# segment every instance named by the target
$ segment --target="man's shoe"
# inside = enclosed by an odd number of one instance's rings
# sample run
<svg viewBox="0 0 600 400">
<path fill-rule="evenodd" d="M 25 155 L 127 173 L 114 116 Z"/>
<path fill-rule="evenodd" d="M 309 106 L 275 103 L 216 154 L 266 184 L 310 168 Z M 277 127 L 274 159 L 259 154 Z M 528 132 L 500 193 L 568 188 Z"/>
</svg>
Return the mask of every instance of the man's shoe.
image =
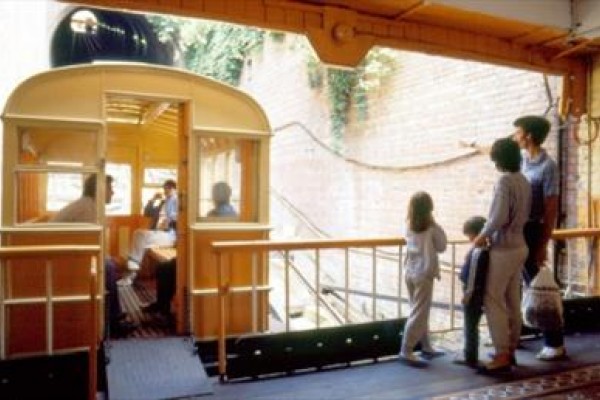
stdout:
<svg viewBox="0 0 600 400">
<path fill-rule="evenodd" d="M 418 357 L 411 353 L 412 354 L 404 354 L 400 353 L 399 356 L 399 361 L 404 364 L 415 368 L 424 368 L 428 366 L 428 363 L 424 360 Z"/>
<path fill-rule="evenodd" d="M 130 258 L 127 262 L 127 267 L 129 271 L 138 271 L 140 268 L 140 264 L 137 262 L 131 259 Z"/>
<path fill-rule="evenodd" d="M 137 324 L 132 322 L 126 321 L 121 321 L 116 323 L 111 326 L 111 337 L 116 338 L 121 338 L 126 337 L 135 330 L 138 326 Z"/>
<path fill-rule="evenodd" d="M 552 361 L 561 360 L 566 358 L 566 351 L 564 346 L 556 347 L 557 348 L 549 347 L 545 346 L 536 356 L 537 359 L 544 361 Z"/>
<path fill-rule="evenodd" d="M 154 302 L 150 304 L 145 306 L 141 306 L 140 308 L 142 312 L 147 313 L 156 313 L 160 311 L 160 308 L 158 303 L 156 302 Z"/>
<path fill-rule="evenodd" d="M 514 353 L 513 352 L 510 356 L 510 362 L 512 366 L 517 366 L 517 362 L 516 357 Z M 488 352 L 488 357 L 492 359 L 495 357 L 495 353 L 490 352 L 489 354 Z"/>
<path fill-rule="evenodd" d="M 431 360 L 435 358 L 441 357 L 445 355 L 445 352 L 431 349 L 426 351 L 422 350 L 420 354 L 422 358 L 427 360 Z"/>
<path fill-rule="evenodd" d="M 158 313 L 160 314 L 155 315 L 153 320 L 152 323 L 155 327 L 172 331 L 175 329 L 175 321 L 173 316 L 171 315 L 166 315 L 162 313 Z"/>
</svg>

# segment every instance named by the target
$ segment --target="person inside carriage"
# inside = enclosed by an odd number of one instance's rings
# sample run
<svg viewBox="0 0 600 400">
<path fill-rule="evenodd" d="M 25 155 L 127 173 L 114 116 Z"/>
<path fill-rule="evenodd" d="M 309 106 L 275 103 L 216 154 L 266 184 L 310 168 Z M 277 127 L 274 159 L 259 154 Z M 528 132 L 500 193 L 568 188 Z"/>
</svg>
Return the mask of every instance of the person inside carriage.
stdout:
<svg viewBox="0 0 600 400">
<path fill-rule="evenodd" d="M 176 190 L 176 182 L 170 179 L 165 181 L 163 185 L 164 195 L 160 193 L 156 193 L 147 203 L 144 208 L 144 216 L 151 218 L 150 229 L 137 229 L 133 234 L 132 242 L 128 257 L 127 266 L 129 273 L 119 281 L 119 285 L 130 285 L 135 278 L 139 269 L 146 250 L 150 247 L 157 246 L 163 246 L 172 247 L 176 239 L 176 225 L 178 210 L 178 202 Z"/>
<path fill-rule="evenodd" d="M 121 306 L 118 294 L 117 281 L 116 264 L 109 256 L 104 260 L 105 276 L 105 289 L 107 293 L 106 309 L 109 331 L 109 335 L 116 337 L 125 336 L 137 327 L 137 325 L 127 320 L 127 314 L 123 312 Z M 96 174 L 92 174 L 84 182 L 82 197 L 68 204 L 57 212 L 50 220 L 50 222 L 74 222 L 97 223 L 96 194 Z M 106 175 L 105 205 L 112 202 L 114 177 Z"/>
</svg>

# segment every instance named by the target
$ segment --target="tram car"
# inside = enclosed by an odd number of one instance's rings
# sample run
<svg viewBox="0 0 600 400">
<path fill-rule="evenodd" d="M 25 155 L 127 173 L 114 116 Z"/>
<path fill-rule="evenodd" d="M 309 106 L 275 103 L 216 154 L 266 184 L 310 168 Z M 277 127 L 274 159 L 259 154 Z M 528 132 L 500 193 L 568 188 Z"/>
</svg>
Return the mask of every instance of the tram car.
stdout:
<svg viewBox="0 0 600 400">
<path fill-rule="evenodd" d="M 102 63 L 54 69 L 29 78 L 13 90 L 3 112 L 3 151 L 0 284 L 1 360 L 81 351 L 99 346 L 104 338 L 145 337 L 134 329 L 153 328 L 148 321 L 132 321 L 126 312 L 142 312 L 156 295 L 158 269 L 165 263 L 171 266 L 171 293 L 168 297 L 168 307 L 160 310 L 168 322 L 168 334 L 213 339 L 218 335 L 216 262 L 209 245 L 218 240 L 256 240 L 269 238 L 268 196 L 270 127 L 263 110 L 250 96 L 230 86 L 178 69 L 134 63 Z M 236 334 L 267 329 L 268 290 L 268 275 L 266 259 L 241 254 L 228 261 L 236 268 L 225 266 L 230 284 L 243 288 L 228 303 L 227 331 Z M 124 314 L 111 316 L 110 300 L 119 299 Z M 126 323 L 124 332 L 111 322 L 121 317 Z M 91 380 L 95 370 L 92 350 L 90 354 Z M 138 289 L 151 293 L 144 303 Z M 148 205 L 154 206 L 155 214 L 146 213 Z M 132 302 L 120 297 L 132 292 Z M 161 226 L 162 221 L 170 219 L 168 226 Z"/>
</svg>

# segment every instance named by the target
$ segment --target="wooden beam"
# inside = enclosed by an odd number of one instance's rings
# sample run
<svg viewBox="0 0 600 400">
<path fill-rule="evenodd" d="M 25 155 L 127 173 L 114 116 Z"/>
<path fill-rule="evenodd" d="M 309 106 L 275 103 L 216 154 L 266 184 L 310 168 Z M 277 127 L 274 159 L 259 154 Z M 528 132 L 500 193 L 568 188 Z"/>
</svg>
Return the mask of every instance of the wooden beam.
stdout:
<svg viewBox="0 0 600 400">
<path fill-rule="evenodd" d="M 562 110 L 570 109 L 576 116 L 585 112 L 585 72 L 588 60 L 575 54 L 580 50 L 584 50 L 589 43 L 577 45 L 565 51 L 547 46 L 567 37 L 568 33 L 534 44 L 519 43 L 502 37 L 421 22 L 410 22 L 407 14 L 387 17 L 362 14 L 350 8 L 304 2 L 275 0 L 230 0 L 210 1 L 182 0 L 165 2 L 160 0 L 79 0 L 84 5 L 133 10 L 143 12 L 157 12 L 223 21 L 307 35 L 324 61 L 331 64 L 355 67 L 372 46 L 383 46 L 400 50 L 406 50 L 502 65 L 564 76 L 569 96 Z M 414 4 L 410 9 L 414 12 L 426 4 L 426 0 Z"/>
<path fill-rule="evenodd" d="M 567 56 L 573 53 L 586 48 L 591 41 L 592 40 L 586 39 L 582 39 L 582 40 L 579 44 L 574 45 L 570 48 L 563 51 L 556 55 L 552 58 L 552 61 L 554 61 Z"/>
<path fill-rule="evenodd" d="M 575 57 L 573 52 L 556 57 L 561 51 L 544 46 L 549 42 L 533 45 L 515 43 L 505 38 L 420 22 L 413 22 L 403 19 L 399 21 L 392 17 L 375 16 L 362 14 L 348 8 L 327 6 L 316 3 L 293 2 L 266 0 L 222 0 L 218 2 L 183 0 L 166 3 L 158 0 L 147 1 L 133 0 L 81 0 L 80 3 L 94 6 L 126 9 L 139 11 L 168 13 L 177 15 L 218 20 L 301 34 L 305 34 L 310 31 L 323 33 L 319 37 L 331 36 L 331 32 L 327 28 L 336 27 L 338 21 L 330 19 L 327 15 L 332 16 L 355 14 L 352 24 L 348 24 L 348 18 L 342 22 L 343 31 L 350 33 L 350 39 L 336 45 L 339 49 L 329 45 L 328 62 L 354 67 L 355 65 L 344 63 L 357 63 L 367 47 L 379 45 L 404 50 L 417 51 L 458 58 L 474 60 L 515 67 L 552 73 L 564 73 L 571 70 L 573 63 L 583 62 Z M 416 3 L 413 7 L 413 12 L 426 5 L 426 1 Z M 339 62 L 332 61 L 332 57 L 339 57 Z M 333 8 L 340 12 L 332 12 Z M 357 52 L 349 55 L 348 52 Z M 561 39 L 557 37 L 551 40 Z"/>
<path fill-rule="evenodd" d="M 430 4 L 430 2 L 426 0 L 420 0 L 402 12 L 396 15 L 394 19 L 397 21 L 400 21 L 404 19 L 418 11 L 422 8 Z"/>
</svg>

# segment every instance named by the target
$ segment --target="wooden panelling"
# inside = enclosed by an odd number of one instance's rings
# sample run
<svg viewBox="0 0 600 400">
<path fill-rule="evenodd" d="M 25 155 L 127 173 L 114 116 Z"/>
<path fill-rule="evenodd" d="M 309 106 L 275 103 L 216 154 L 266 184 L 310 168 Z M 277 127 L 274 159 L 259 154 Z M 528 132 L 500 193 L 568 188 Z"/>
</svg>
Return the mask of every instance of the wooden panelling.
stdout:
<svg viewBox="0 0 600 400">
<path fill-rule="evenodd" d="M 46 328 L 45 307 L 38 304 L 36 305 L 12 305 L 7 307 L 6 324 L 8 330 L 7 345 L 7 355 L 27 353 L 43 353 L 46 349 Z"/>
<path fill-rule="evenodd" d="M 218 280 L 216 260 L 211 251 L 210 245 L 213 241 L 234 240 L 255 240 L 266 239 L 266 231 L 238 231 L 232 230 L 197 231 L 193 232 L 195 257 L 192 263 L 194 269 L 192 287 L 194 289 L 218 289 Z M 216 337 L 218 330 L 218 301 L 216 293 L 214 295 L 195 297 L 193 307 L 195 323 L 193 329 L 196 337 Z M 232 296 L 227 308 L 227 333 L 238 334 L 252 332 L 252 303 L 250 293 L 240 293 Z M 230 286 L 252 286 L 252 254 L 235 254 L 224 260 L 222 267 L 224 273 L 223 278 Z M 258 294 L 258 331 L 267 329 L 268 297 L 267 293 Z M 256 258 L 256 285 L 268 285 L 267 259 L 259 254 Z"/>
<path fill-rule="evenodd" d="M 45 256 L 29 258 L 18 257 L 4 261 L 2 270 L 6 289 L 4 299 L 9 302 L 35 302 L 35 304 L 8 304 L 7 309 L 7 352 L 9 356 L 24 353 L 43 353 L 49 348 L 55 350 L 76 348 L 85 346 L 92 329 L 89 298 L 91 280 L 91 260 L 89 255 L 73 254 L 60 255 L 49 254 Z M 100 232 L 40 232 L 16 233 L 4 234 L 5 245 L 36 245 L 87 244 L 98 245 Z M 52 335 L 52 343 L 48 343 L 45 330 L 53 323 Z M 49 321 L 47 317 L 48 297 L 52 298 L 51 313 L 53 322 Z M 104 280 L 99 278 L 97 292 L 103 293 Z M 103 262 L 97 270 L 100 277 L 103 273 Z M 50 290 L 46 289 L 46 284 L 51 282 Z"/>
</svg>

